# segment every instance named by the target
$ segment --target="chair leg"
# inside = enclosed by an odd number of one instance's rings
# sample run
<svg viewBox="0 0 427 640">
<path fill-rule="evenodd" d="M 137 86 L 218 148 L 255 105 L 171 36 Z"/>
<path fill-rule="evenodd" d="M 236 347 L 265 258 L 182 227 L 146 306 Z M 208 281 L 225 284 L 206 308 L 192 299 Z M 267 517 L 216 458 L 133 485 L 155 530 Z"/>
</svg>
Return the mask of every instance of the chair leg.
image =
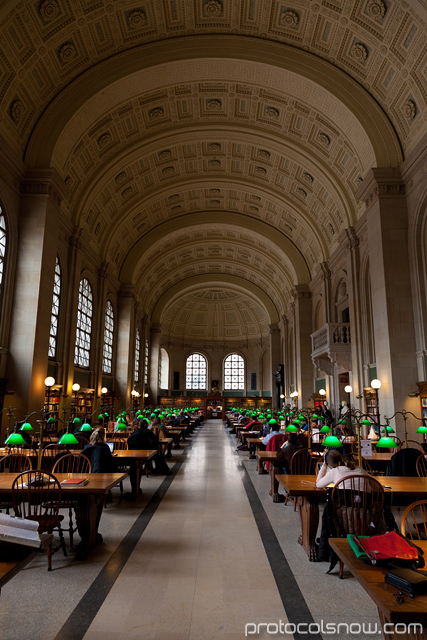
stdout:
<svg viewBox="0 0 427 640">
<path fill-rule="evenodd" d="M 48 571 L 52 571 L 52 555 L 53 553 L 51 545 L 48 546 L 47 551 L 48 567 Z"/>
<path fill-rule="evenodd" d="M 69 531 L 70 549 L 74 551 L 73 540 L 73 532 L 74 534 L 73 527 L 73 516 L 72 511 L 73 513 L 73 508 L 69 506 Z"/>
<path fill-rule="evenodd" d="M 60 525 L 58 527 L 58 531 L 60 539 L 60 543 L 65 557 L 67 554 L 64 536 L 63 533 L 63 531 Z"/>
<path fill-rule="evenodd" d="M 344 566 L 344 562 L 340 560 L 339 573 L 339 579 L 343 579 L 344 575 L 343 577 Z"/>
</svg>

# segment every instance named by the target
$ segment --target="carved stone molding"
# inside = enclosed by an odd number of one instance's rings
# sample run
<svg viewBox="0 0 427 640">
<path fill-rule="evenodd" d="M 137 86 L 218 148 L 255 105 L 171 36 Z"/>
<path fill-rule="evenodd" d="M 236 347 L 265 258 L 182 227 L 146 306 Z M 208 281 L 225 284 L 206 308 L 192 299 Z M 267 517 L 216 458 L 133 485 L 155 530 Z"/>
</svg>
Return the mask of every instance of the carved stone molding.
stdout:
<svg viewBox="0 0 427 640">
<path fill-rule="evenodd" d="M 50 183 L 44 182 L 36 182 L 28 181 L 30 182 L 23 181 L 20 186 L 20 193 L 27 195 L 46 195 L 50 197 L 59 208 L 61 206 L 62 198 L 58 192 Z"/>
<path fill-rule="evenodd" d="M 297 299 L 310 299 L 312 296 L 311 292 L 306 285 L 296 285 L 292 293 L 294 297 L 295 301 Z"/>
<path fill-rule="evenodd" d="M 81 244 L 80 239 L 82 233 L 82 229 L 77 227 L 75 229 L 74 227 L 72 234 L 67 237 L 68 246 L 75 249 L 79 249 L 81 248 Z"/>
<path fill-rule="evenodd" d="M 159 323 L 153 323 L 151 326 L 151 333 L 154 334 L 161 334 L 162 332 L 162 325 Z"/>
<path fill-rule="evenodd" d="M 357 248 L 360 244 L 360 239 L 357 234 L 354 228 L 355 227 L 348 227 L 345 231 L 347 238 L 347 249 L 350 250 Z"/>
<path fill-rule="evenodd" d="M 124 285 L 126 286 L 122 286 L 119 292 L 119 297 L 123 299 L 131 299 L 134 301 L 136 300 L 135 291 L 135 287 L 132 285 Z"/>
<path fill-rule="evenodd" d="M 321 357 L 316 357 L 312 358 L 313 364 L 321 371 L 328 375 L 333 375 L 334 371 L 334 367 L 332 361 L 328 358 L 323 356 Z"/>
<path fill-rule="evenodd" d="M 109 263 L 105 261 L 103 261 L 100 268 L 98 270 L 98 277 L 102 279 L 105 279 L 106 277 L 107 276 Z"/>
<path fill-rule="evenodd" d="M 322 277 L 323 281 L 329 280 L 331 278 L 332 274 L 332 273 L 327 262 L 323 262 L 319 264 L 322 272 Z"/>
</svg>

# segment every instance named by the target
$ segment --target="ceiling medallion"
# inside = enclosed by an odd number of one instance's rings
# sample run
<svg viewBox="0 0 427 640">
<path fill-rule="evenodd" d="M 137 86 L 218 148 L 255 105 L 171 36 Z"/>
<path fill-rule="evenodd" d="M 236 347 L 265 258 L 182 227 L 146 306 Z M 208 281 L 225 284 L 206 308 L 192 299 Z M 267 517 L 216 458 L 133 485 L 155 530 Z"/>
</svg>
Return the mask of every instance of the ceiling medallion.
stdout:
<svg viewBox="0 0 427 640">
<path fill-rule="evenodd" d="M 207 107 L 205 107 L 209 110 L 219 110 L 222 108 L 222 104 L 221 100 L 216 99 L 212 99 L 207 101 Z"/>
<path fill-rule="evenodd" d="M 41 4 L 39 8 L 39 13 L 43 20 L 46 22 L 52 21 L 54 19 L 59 15 L 60 9 L 57 0 L 44 0 Z"/>
<path fill-rule="evenodd" d="M 351 50 L 351 55 L 359 61 L 363 61 L 362 62 L 366 60 L 368 56 L 368 51 L 366 47 L 361 43 L 358 43 L 354 44 Z"/>
<path fill-rule="evenodd" d="M 256 166 L 255 169 L 255 173 L 259 174 L 260 175 L 266 175 L 267 172 L 265 168 L 260 166 Z"/>
<path fill-rule="evenodd" d="M 216 188 L 211 188 L 209 191 L 209 193 L 214 194 L 220 194 L 220 189 Z"/>
<path fill-rule="evenodd" d="M 65 64 L 73 60 L 77 55 L 77 51 L 75 46 L 72 42 L 68 42 L 61 47 L 59 51 L 59 58 L 61 62 Z"/>
<path fill-rule="evenodd" d="M 417 113 L 417 109 L 415 101 L 413 99 L 409 98 L 404 105 L 404 112 L 406 116 L 409 120 L 413 120 L 415 117 Z"/>
<path fill-rule="evenodd" d="M 318 136 L 318 139 L 323 146 L 329 146 L 329 145 L 331 141 L 328 135 L 322 132 L 319 132 Z"/>
<path fill-rule="evenodd" d="M 285 10 L 281 15 L 279 19 L 280 24 L 286 27 L 296 27 L 299 23 L 299 15 L 293 11 L 289 10 Z"/>
<path fill-rule="evenodd" d="M 98 138 L 97 142 L 99 147 L 103 147 L 110 143 L 112 139 L 111 134 L 108 132 L 106 132 Z"/>
<path fill-rule="evenodd" d="M 165 150 L 159 153 L 159 159 L 162 160 L 168 159 L 172 157 L 172 155 L 171 150 Z"/>
<path fill-rule="evenodd" d="M 149 116 L 150 120 L 153 120 L 161 118 L 164 116 L 164 111 L 163 107 L 158 107 L 151 109 L 149 112 Z"/>
<path fill-rule="evenodd" d="M 219 143 L 210 143 L 208 146 L 208 150 L 211 151 L 220 151 L 221 149 L 221 144 Z"/>
<path fill-rule="evenodd" d="M 366 13 L 370 16 L 377 20 L 383 18 L 386 12 L 386 6 L 382 0 L 370 0 L 367 5 L 366 9 Z"/>
<path fill-rule="evenodd" d="M 223 3 L 218 0 L 208 0 L 204 3 L 203 10 L 205 17 L 221 17 L 223 14 Z"/>
<path fill-rule="evenodd" d="M 18 123 L 23 115 L 24 109 L 22 102 L 20 100 L 16 100 L 11 104 L 10 109 L 10 115 L 12 119 L 15 123 Z"/>
<path fill-rule="evenodd" d="M 303 177 L 307 182 L 312 183 L 314 182 L 314 179 L 312 175 L 307 172 L 303 172 Z"/>
<path fill-rule="evenodd" d="M 131 12 L 127 17 L 128 26 L 133 29 L 141 28 L 147 24 L 147 18 L 145 12 L 139 9 Z"/>
<path fill-rule="evenodd" d="M 221 164 L 220 160 L 216 159 L 213 159 L 208 162 L 208 164 L 209 166 L 214 167 L 220 167 L 221 165 Z"/>
<path fill-rule="evenodd" d="M 297 191 L 298 194 L 305 198 L 306 196 L 307 198 L 307 192 L 303 189 L 301 187 L 297 187 L 296 191 Z"/>
<path fill-rule="evenodd" d="M 258 156 L 262 158 L 269 159 L 271 155 L 269 151 L 262 149 L 258 149 Z"/>
<path fill-rule="evenodd" d="M 265 111 L 265 115 L 269 116 L 269 117 L 277 119 L 279 117 L 279 113 L 280 113 L 278 109 L 271 106 L 266 106 Z"/>
<path fill-rule="evenodd" d="M 125 180 L 126 176 L 126 173 L 124 172 L 120 172 L 115 178 L 116 185 L 121 183 Z"/>
<path fill-rule="evenodd" d="M 167 177 L 168 177 L 175 174 L 175 168 L 172 166 L 167 166 L 169 167 L 165 167 L 162 171 L 162 174 Z"/>
</svg>

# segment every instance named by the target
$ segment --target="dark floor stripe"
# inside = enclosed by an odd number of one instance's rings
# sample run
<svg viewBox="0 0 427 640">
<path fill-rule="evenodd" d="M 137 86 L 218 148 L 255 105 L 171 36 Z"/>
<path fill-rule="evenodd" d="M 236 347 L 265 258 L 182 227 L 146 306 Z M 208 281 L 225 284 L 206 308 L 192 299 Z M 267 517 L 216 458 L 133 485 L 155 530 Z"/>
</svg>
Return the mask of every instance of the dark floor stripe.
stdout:
<svg viewBox="0 0 427 640">
<path fill-rule="evenodd" d="M 171 470 L 171 474 L 167 476 L 153 495 L 123 539 L 104 566 L 87 591 L 70 615 L 56 636 L 54 640 L 82 640 L 87 631 L 116 581 L 134 549 L 167 492 L 184 461 L 179 461 L 174 464 Z M 194 434 L 191 441 L 180 456 L 184 458 L 188 455 L 200 430 L 199 428 Z"/>
<path fill-rule="evenodd" d="M 289 623 L 297 625 L 301 623 L 307 625 L 315 622 L 303 595 L 278 541 L 276 535 L 246 468 L 242 461 L 239 465 L 243 483 L 272 571 Z M 296 633 L 294 635 L 295 640 L 322 640 L 322 635 L 313 633 Z M 308 631 L 308 625 L 303 628 Z M 232 446 L 236 445 L 231 441 Z"/>
</svg>

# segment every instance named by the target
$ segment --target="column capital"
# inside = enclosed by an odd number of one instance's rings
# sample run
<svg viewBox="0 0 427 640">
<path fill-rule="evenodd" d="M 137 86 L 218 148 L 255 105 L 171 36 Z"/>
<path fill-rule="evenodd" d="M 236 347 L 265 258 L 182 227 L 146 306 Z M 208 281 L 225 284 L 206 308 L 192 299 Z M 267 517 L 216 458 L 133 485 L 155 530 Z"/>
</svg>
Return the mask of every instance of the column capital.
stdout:
<svg viewBox="0 0 427 640">
<path fill-rule="evenodd" d="M 63 199 L 69 198 L 69 191 L 62 179 L 54 168 L 45 168 L 43 169 L 34 169 L 28 170 L 23 180 L 20 184 L 20 192 L 24 195 L 45 195 L 52 199 L 52 200 L 59 209 Z"/>
<path fill-rule="evenodd" d="M 280 329 L 278 324 L 270 324 L 269 327 L 269 331 L 270 335 L 271 335 L 275 334 L 280 333 Z"/>
<path fill-rule="evenodd" d="M 354 227 L 349 227 L 345 229 L 346 239 L 346 247 L 348 250 L 352 250 L 360 246 L 360 239 L 355 230 Z"/>
<path fill-rule="evenodd" d="M 119 292 L 119 298 L 126 299 L 126 298 L 131 299 L 134 301 L 136 300 L 135 289 L 134 285 L 122 285 L 122 286 Z"/>
<path fill-rule="evenodd" d="M 406 188 L 399 169 L 397 168 L 373 168 L 368 173 L 356 192 L 356 198 L 364 202 L 367 208 L 383 196 L 391 197 L 394 196 L 404 196 L 406 192 Z"/>
<path fill-rule="evenodd" d="M 308 286 L 309 285 L 295 285 L 293 290 L 292 293 L 295 300 L 300 299 L 310 299 L 312 296 L 311 292 Z"/>
<path fill-rule="evenodd" d="M 162 331 L 162 325 L 159 323 L 153 323 L 151 326 L 151 333 L 154 334 L 160 334 Z"/>
<path fill-rule="evenodd" d="M 322 276 L 323 281 L 330 280 L 332 273 L 327 262 L 321 262 L 320 265 Z"/>
</svg>

